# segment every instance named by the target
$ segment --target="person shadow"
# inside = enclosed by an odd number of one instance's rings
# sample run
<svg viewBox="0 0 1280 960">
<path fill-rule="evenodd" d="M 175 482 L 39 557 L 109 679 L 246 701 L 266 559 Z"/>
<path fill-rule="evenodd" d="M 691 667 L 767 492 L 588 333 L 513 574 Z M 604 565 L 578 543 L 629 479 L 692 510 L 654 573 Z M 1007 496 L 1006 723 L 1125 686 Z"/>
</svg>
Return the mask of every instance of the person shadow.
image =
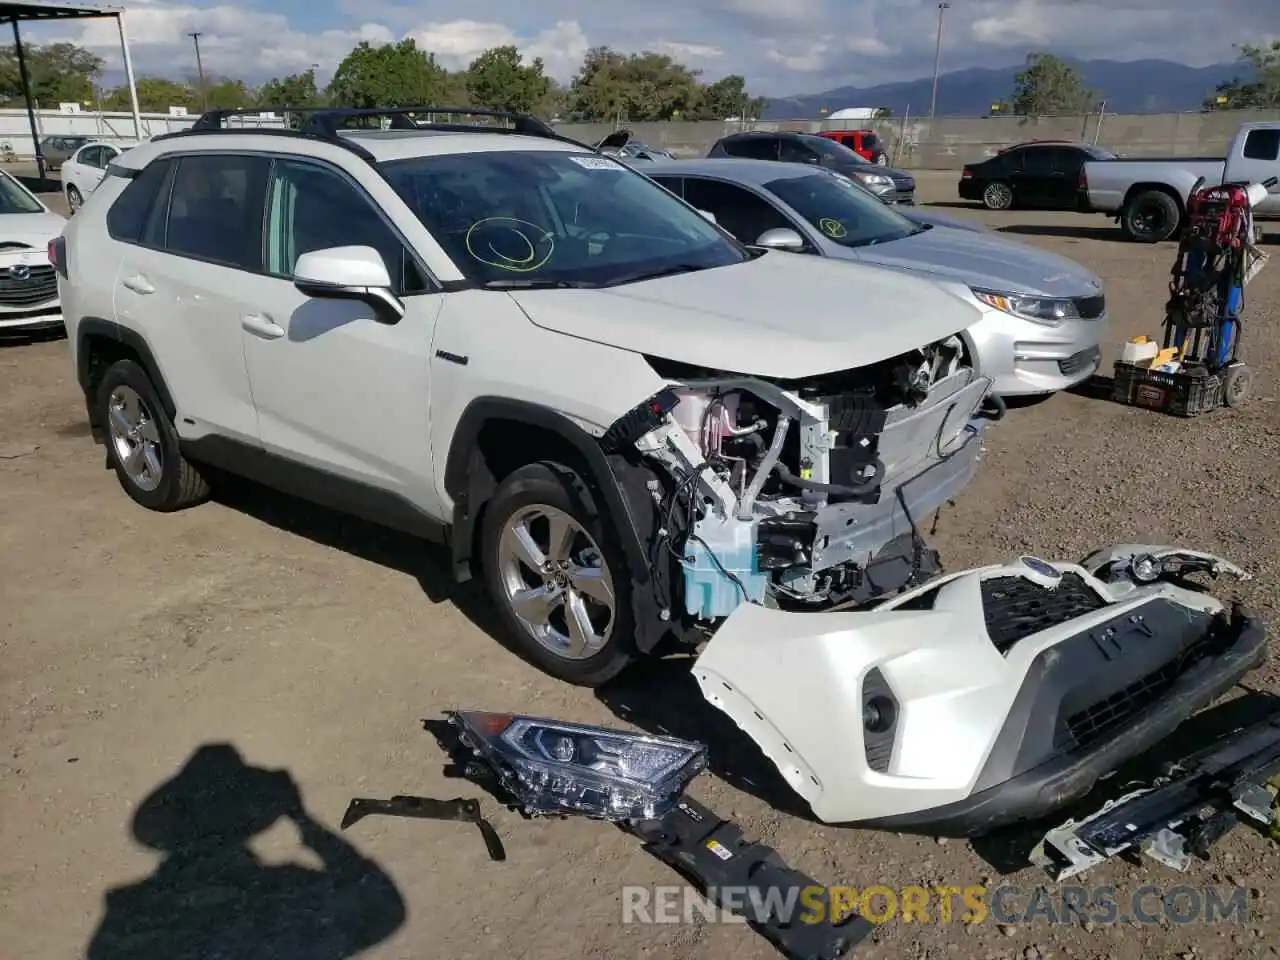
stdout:
<svg viewBox="0 0 1280 960">
<path fill-rule="evenodd" d="M 140 844 L 166 854 L 158 868 L 141 882 L 112 889 L 105 895 L 105 916 L 85 951 L 90 960 L 345 960 L 390 937 L 405 922 L 406 905 L 388 873 L 306 812 L 298 787 L 288 772 L 248 766 L 231 744 L 201 745 L 172 779 L 160 785 L 134 812 L 131 831 Z M 293 823 L 302 842 L 323 864 L 320 869 L 298 864 L 264 864 L 249 846 L 249 841 L 284 817 Z"/>
</svg>

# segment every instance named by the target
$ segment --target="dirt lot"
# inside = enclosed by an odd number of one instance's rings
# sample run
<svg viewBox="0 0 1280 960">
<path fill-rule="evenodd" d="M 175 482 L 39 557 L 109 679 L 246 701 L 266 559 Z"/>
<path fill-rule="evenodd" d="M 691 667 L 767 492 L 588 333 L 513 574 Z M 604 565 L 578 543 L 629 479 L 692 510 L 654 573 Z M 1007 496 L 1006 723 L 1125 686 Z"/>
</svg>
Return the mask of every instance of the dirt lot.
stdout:
<svg viewBox="0 0 1280 960">
<path fill-rule="evenodd" d="M 344 958 L 373 942 L 366 956 L 382 958 L 770 958 L 777 953 L 742 925 L 623 925 L 621 887 L 678 883 L 676 876 L 616 829 L 584 821 L 528 822 L 485 803 L 509 850 L 507 863 L 490 863 L 474 828 L 457 824 L 373 819 L 334 836 L 349 798 L 407 793 L 447 797 L 475 792 L 441 775 L 441 756 L 419 721 L 455 706 L 521 711 L 705 736 L 713 746 L 715 774 L 700 778 L 694 793 L 824 883 L 857 885 L 1017 883 L 1027 892 L 1041 877 L 1017 859 L 1028 847 L 1023 834 L 973 844 L 828 828 L 779 811 L 763 798 L 781 796 L 765 762 L 702 706 L 690 678 L 660 664 L 599 695 L 550 681 L 490 638 L 485 601 L 450 587 L 434 550 L 262 491 L 238 488 L 226 501 L 172 516 L 149 515 L 124 496 L 90 438 L 63 340 L 0 347 L 0 621 L 2 632 L 0 951 L 6 958 L 64 958 L 91 953 L 96 958 L 177 956 L 173 947 L 123 947 L 115 936 L 125 929 L 164 928 L 194 956 L 234 921 L 276 931 L 226 949 L 219 957 Z M 1069 559 L 1115 541 L 1181 542 L 1219 551 L 1256 573 L 1240 594 L 1274 624 L 1280 604 L 1280 475 L 1280 266 L 1250 286 L 1246 351 L 1255 371 L 1255 399 L 1244 409 L 1185 423 L 1071 394 L 1016 411 L 990 432 L 982 475 L 943 519 L 934 540 L 952 569 L 1028 551 Z M 1153 863 L 1111 863 L 1086 878 L 1118 887 L 1120 902 L 1145 883 L 1250 887 L 1251 915 L 1243 924 L 978 924 L 885 924 L 860 957 L 1261 957 L 1278 952 L 1277 863 L 1262 836 L 1242 828 L 1183 877 Z M 1106 280 L 1112 320 L 1106 355 L 1127 335 L 1156 331 L 1173 248 L 1126 245 L 1101 217 L 944 210 L 983 219 L 1094 268 Z M 187 776 L 207 789 L 203 803 L 139 806 L 196 755 Z M 308 813 L 297 812 L 279 778 L 248 778 L 241 762 L 290 774 Z M 183 825 L 215 823 L 222 838 L 192 850 L 183 844 Z M 924 176 L 925 199 L 954 197 L 953 179 Z M 1252 679 L 1261 690 L 1278 688 L 1274 661 Z"/>
</svg>

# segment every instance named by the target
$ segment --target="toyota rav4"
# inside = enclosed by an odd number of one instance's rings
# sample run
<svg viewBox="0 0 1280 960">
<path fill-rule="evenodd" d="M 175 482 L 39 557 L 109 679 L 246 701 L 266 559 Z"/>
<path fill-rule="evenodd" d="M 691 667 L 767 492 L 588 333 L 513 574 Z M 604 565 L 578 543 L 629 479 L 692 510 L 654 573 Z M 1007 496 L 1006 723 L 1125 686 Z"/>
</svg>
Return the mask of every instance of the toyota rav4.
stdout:
<svg viewBox="0 0 1280 960">
<path fill-rule="evenodd" d="M 126 493 L 145 508 L 170 512 L 206 498 L 213 467 L 449 545 L 459 580 L 480 572 L 507 629 L 533 663 L 569 682 L 600 684 L 665 637 L 697 639 L 743 604 L 812 609 L 871 600 L 920 581 L 938 566 L 916 525 L 966 486 L 979 454 L 990 381 L 973 373 L 963 335 L 979 312 L 927 281 L 884 270 L 749 248 L 649 179 L 527 117 L 490 113 L 475 123 L 423 123 L 414 117 L 482 112 L 402 107 L 385 111 L 307 111 L 292 130 L 228 127 L 230 112 L 207 113 L 188 131 L 155 138 L 119 156 L 52 248 L 75 367 L 93 429 Z"/>
</svg>

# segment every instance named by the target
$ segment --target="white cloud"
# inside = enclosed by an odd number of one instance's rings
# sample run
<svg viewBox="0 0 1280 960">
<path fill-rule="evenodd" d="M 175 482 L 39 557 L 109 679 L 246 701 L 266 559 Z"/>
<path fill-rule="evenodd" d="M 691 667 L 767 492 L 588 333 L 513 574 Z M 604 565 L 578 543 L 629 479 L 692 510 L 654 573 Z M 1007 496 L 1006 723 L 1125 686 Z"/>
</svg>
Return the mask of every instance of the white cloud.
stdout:
<svg viewBox="0 0 1280 960">
<path fill-rule="evenodd" d="M 937 24 L 936 0 L 716 0 L 598 0 L 588 7 L 579 0 L 489 0 L 482 9 L 471 0 L 434 0 L 428 8 L 405 0 L 338 0 L 290 17 L 272 8 L 282 0 L 125 0 L 136 72 L 181 77 L 195 72 L 190 32 L 198 30 L 206 71 L 258 81 L 317 65 L 323 83 L 359 40 L 382 43 L 410 35 L 452 69 L 462 68 L 487 47 L 514 43 L 526 57 L 542 57 L 550 73 L 562 81 L 572 78 L 589 46 L 606 45 L 622 51 L 657 50 L 705 71 L 708 79 L 741 72 L 754 92 L 776 95 L 921 78 L 931 71 Z M 1233 42 L 1257 41 L 1256 31 L 1273 23 L 1277 0 L 1213 0 L 1214 30 L 1205 29 L 1205 0 L 963 0 L 946 10 L 942 70 L 1012 65 L 1034 50 L 1086 58 L 1134 59 L 1156 57 L 1200 65 L 1234 59 Z M 24 26 L 24 34 L 39 43 L 61 38 L 81 43 L 105 58 L 114 83 L 121 61 L 115 26 L 110 20 Z M 330 29 L 301 29 L 302 22 L 323 24 Z"/>
</svg>

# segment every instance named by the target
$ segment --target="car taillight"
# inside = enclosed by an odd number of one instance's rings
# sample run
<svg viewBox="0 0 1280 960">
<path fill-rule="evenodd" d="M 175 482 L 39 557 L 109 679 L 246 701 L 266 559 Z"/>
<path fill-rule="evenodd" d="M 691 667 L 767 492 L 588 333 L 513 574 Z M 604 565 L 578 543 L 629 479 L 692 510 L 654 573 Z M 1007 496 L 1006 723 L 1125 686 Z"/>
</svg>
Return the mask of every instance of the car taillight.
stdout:
<svg viewBox="0 0 1280 960">
<path fill-rule="evenodd" d="M 61 276 L 67 277 L 67 264 L 65 238 L 59 236 L 49 241 L 47 251 L 49 261 Z"/>
<path fill-rule="evenodd" d="M 1088 184 L 1086 170 L 1082 165 L 1078 179 L 1078 190 L 1087 190 Z"/>
<path fill-rule="evenodd" d="M 964 180 L 973 178 L 973 172 L 967 167 L 962 170 L 961 179 Z"/>
</svg>

